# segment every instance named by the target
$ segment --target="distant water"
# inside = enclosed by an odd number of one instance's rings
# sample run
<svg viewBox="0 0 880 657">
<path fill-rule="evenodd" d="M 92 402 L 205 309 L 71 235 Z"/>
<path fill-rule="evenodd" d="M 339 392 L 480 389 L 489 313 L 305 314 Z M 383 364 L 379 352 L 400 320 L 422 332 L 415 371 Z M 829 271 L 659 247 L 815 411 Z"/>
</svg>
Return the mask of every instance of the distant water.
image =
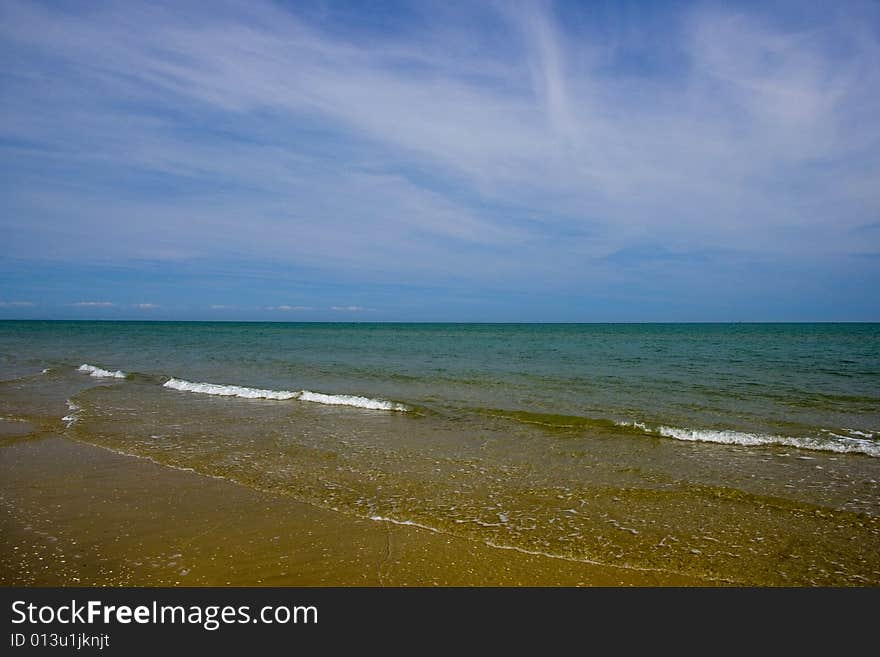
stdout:
<svg viewBox="0 0 880 657">
<path fill-rule="evenodd" d="M 366 518 L 417 525 L 506 548 L 564 558 L 695 573 L 724 580 L 769 583 L 880 583 L 880 483 L 880 324 L 368 324 L 39 322 L 0 322 L 0 418 L 35 422 L 42 430 L 219 477 Z M 786 550 L 798 552 L 784 567 L 775 565 L 787 535 Z"/>
</svg>

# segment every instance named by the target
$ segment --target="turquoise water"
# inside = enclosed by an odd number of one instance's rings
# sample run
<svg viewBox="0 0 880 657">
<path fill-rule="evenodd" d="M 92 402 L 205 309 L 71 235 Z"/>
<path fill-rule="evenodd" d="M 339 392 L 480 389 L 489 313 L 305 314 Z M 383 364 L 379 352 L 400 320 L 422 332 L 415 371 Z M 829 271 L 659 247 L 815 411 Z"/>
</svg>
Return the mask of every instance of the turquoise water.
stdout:
<svg viewBox="0 0 880 657">
<path fill-rule="evenodd" d="M 875 526 L 880 504 L 880 324 L 361 324 L 30 322 L 0 322 L 0 414 L 9 421 L 28 420 L 46 431 L 208 474 L 378 521 L 414 524 L 508 548 L 569 558 L 693 572 L 738 582 L 743 572 L 761 573 L 746 581 L 788 582 L 795 570 L 804 582 L 880 581 L 880 550 Z M 744 568 L 745 551 L 730 547 L 751 533 L 802 540 L 801 566 L 775 571 L 769 564 L 781 548 L 762 539 Z M 836 580 L 820 562 L 833 556 L 849 565 Z M 834 524 L 815 526 L 817 510 L 834 514 Z"/>
<path fill-rule="evenodd" d="M 0 324 L 0 368 L 13 374 L 90 363 L 115 370 L 266 389 L 308 389 L 327 393 L 386 398 L 439 410 L 485 408 L 650 423 L 693 429 L 713 429 L 822 438 L 826 431 L 858 438 L 872 438 L 880 429 L 880 324 L 522 324 L 518 325 L 51 322 L 4 322 Z"/>
</svg>

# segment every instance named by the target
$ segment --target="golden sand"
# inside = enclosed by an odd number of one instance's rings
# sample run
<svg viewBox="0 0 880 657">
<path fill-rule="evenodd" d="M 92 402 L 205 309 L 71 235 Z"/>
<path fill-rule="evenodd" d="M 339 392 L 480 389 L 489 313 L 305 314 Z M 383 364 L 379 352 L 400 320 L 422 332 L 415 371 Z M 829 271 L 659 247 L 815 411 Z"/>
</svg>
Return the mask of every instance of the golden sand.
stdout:
<svg viewBox="0 0 880 657">
<path fill-rule="evenodd" d="M 346 586 L 663 585 L 694 585 L 702 582 L 685 576 L 580 563 L 493 548 L 477 542 L 412 527 L 351 517 L 223 480 L 161 466 L 149 461 L 61 438 L 51 437 L 9 444 L 0 449 L 0 474 L 4 483 L 0 519 L 0 582 L 4 585 L 186 585 Z"/>
</svg>

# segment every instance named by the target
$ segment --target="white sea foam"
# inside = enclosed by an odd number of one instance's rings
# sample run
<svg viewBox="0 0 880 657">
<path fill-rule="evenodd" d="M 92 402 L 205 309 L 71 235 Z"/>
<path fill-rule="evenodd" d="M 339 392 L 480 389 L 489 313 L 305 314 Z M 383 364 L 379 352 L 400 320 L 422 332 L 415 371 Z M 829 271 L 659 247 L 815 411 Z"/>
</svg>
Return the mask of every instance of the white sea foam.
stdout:
<svg viewBox="0 0 880 657">
<path fill-rule="evenodd" d="M 172 378 L 162 385 L 176 390 L 222 396 L 232 396 L 251 399 L 262 399 L 285 400 L 294 399 L 299 397 L 300 392 L 268 390 L 231 385 L 224 385 L 208 383 L 193 382 Z"/>
<path fill-rule="evenodd" d="M 373 515 L 368 518 L 374 521 L 391 523 L 392 524 L 404 526 L 411 526 L 423 529 L 435 533 L 443 533 L 439 529 L 426 525 L 409 520 L 399 520 L 388 517 L 377 515 Z"/>
<path fill-rule="evenodd" d="M 289 400 L 293 399 L 329 405 L 341 405 L 374 410 L 403 411 L 408 410 L 404 405 L 388 401 L 357 396 L 347 395 L 331 395 L 304 390 L 296 391 L 261 389 L 230 385 L 194 382 L 173 378 L 162 384 L 166 387 L 182 391 L 193 392 L 212 395 L 231 396 L 253 399 Z"/>
<path fill-rule="evenodd" d="M 778 445 L 820 451 L 839 453 L 859 453 L 874 457 L 880 457 L 880 442 L 868 439 L 845 436 L 828 431 L 823 431 L 834 438 L 824 438 L 804 436 L 787 436 L 759 433 L 753 433 L 730 430 L 700 429 L 683 428 L 668 426 L 648 427 L 642 422 L 616 422 L 621 426 L 636 427 L 652 435 L 658 435 L 683 441 L 713 443 L 746 446 L 757 446 Z"/>
<path fill-rule="evenodd" d="M 401 404 L 387 401 L 358 396 L 344 395 L 331 395 L 313 392 L 305 390 L 299 394 L 299 400 L 331 405 L 342 405 L 374 410 L 402 411 L 406 411 L 407 407 Z"/>
<path fill-rule="evenodd" d="M 860 453 L 875 457 L 880 457 L 880 443 L 871 440 L 836 436 L 833 440 L 802 436 L 784 436 L 768 434 L 740 432 L 729 430 L 685 429 L 660 425 L 655 431 L 661 435 L 679 440 L 707 442 L 748 446 L 779 445 L 812 450 L 840 453 Z"/>
<path fill-rule="evenodd" d="M 645 423 L 641 422 L 633 421 L 620 421 L 614 423 L 620 426 L 637 428 L 643 431 L 649 431 Z"/>
<path fill-rule="evenodd" d="M 77 414 L 81 409 L 81 408 L 69 400 L 66 401 L 70 413 L 61 419 L 66 423 L 66 428 L 70 428 L 78 419 Z"/>
<path fill-rule="evenodd" d="M 864 432 L 859 430 L 853 429 L 842 429 L 851 435 L 864 437 L 867 438 L 871 438 L 875 437 L 876 433 Z"/>
<path fill-rule="evenodd" d="M 78 371 L 88 373 L 90 376 L 102 378 L 126 378 L 126 373 L 119 370 L 115 371 L 110 371 L 88 364 L 83 364 L 78 367 Z"/>
</svg>

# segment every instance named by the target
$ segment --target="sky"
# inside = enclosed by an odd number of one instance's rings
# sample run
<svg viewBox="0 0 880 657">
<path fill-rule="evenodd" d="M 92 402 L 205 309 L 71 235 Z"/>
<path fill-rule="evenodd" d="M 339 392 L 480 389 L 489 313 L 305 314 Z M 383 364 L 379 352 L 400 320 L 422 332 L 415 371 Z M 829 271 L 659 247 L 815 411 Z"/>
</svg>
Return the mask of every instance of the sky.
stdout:
<svg viewBox="0 0 880 657">
<path fill-rule="evenodd" d="M 4 2 L 0 17 L 0 318 L 327 321 L 880 321 L 880 4 L 873 2 L 261 2 Z"/>
</svg>

